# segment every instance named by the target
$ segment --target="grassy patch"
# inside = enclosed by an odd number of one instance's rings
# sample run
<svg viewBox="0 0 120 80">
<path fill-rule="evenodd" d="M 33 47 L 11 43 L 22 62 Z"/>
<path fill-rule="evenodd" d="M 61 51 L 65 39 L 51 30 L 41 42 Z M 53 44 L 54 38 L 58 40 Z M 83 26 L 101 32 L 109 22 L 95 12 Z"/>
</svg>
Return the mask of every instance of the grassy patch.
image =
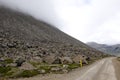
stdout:
<svg viewBox="0 0 120 80">
<path fill-rule="evenodd" d="M 25 70 L 23 71 L 17 75 L 15 76 L 18 77 L 31 77 L 39 74 L 40 73 L 36 70 Z"/>
<path fill-rule="evenodd" d="M 6 59 L 2 61 L 1 60 L 0 64 L 6 65 L 7 64 L 13 63 L 13 59 Z"/>
<path fill-rule="evenodd" d="M 74 64 L 68 64 L 68 69 L 74 69 L 79 67 L 79 64 L 72 63 Z"/>
<path fill-rule="evenodd" d="M 5 76 L 10 77 L 12 76 L 14 72 L 12 71 L 8 71 L 10 72 L 7 72 Z"/>
<path fill-rule="evenodd" d="M 7 78 L 1 77 L 0 76 L 0 80 L 9 80 Z"/>
<path fill-rule="evenodd" d="M 4 62 L 8 64 L 13 63 L 13 59 L 5 59 Z"/>
<path fill-rule="evenodd" d="M 120 57 L 117 57 L 117 60 L 120 61 Z"/>
<path fill-rule="evenodd" d="M 31 64 L 35 67 L 38 67 L 36 66 L 40 65 L 40 63 L 34 62 L 28 62 Z"/>
<path fill-rule="evenodd" d="M 47 65 L 43 66 L 40 66 L 39 69 L 41 69 L 45 70 L 46 73 L 49 73 L 51 69 L 51 66 Z"/>
<path fill-rule="evenodd" d="M 1 76 L 6 76 L 8 72 L 13 68 L 9 67 L 1 67 L 0 65 L 0 72 Z"/>
</svg>

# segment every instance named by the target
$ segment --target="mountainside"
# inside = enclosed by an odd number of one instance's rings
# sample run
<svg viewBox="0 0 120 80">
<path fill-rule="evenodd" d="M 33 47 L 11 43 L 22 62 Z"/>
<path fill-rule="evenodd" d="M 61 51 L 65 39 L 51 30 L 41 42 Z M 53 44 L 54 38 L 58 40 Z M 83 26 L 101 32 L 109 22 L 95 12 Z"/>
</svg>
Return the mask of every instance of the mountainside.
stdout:
<svg viewBox="0 0 120 80">
<path fill-rule="evenodd" d="M 115 55 L 119 55 L 120 53 L 120 44 L 112 45 L 100 44 L 93 42 L 88 42 L 87 45 L 89 45 L 89 46 L 94 48 L 105 53 L 107 53 Z"/>
<path fill-rule="evenodd" d="M 67 35 L 56 28 L 50 25 L 43 22 L 41 22 L 35 19 L 30 16 L 28 16 L 24 14 L 10 10 L 9 9 L 1 8 L 0 11 L 0 29 L 1 27 L 0 31 L 2 32 L 2 31 L 6 32 L 6 35 L 8 32 L 8 36 L 10 35 L 11 37 L 11 35 L 16 38 L 24 41 L 27 42 L 32 43 L 30 42 L 36 41 L 33 43 L 37 42 L 44 41 L 42 42 L 46 41 L 59 42 L 64 43 L 79 44 L 79 42 L 82 46 L 86 46 L 82 43 L 81 43 L 73 38 Z"/>
<path fill-rule="evenodd" d="M 34 58 L 40 59 L 40 60 L 44 58 L 44 59 L 48 56 L 55 56 L 55 60 L 57 56 L 61 57 L 60 56 L 74 57 L 80 54 L 91 58 L 97 58 L 105 56 L 106 55 L 101 52 L 89 47 L 83 43 L 75 39 L 64 33 L 58 29 L 52 26 L 41 21 L 37 20 L 32 17 L 19 12 L 14 11 L 9 9 L 4 8 L 0 8 L 0 57 L 3 58 L 10 58 L 15 59 L 19 57 L 21 57 L 25 59 L 26 60 L 34 60 Z"/>
<path fill-rule="evenodd" d="M 44 22 L 37 20 L 32 17 L 25 14 L 8 9 L 4 8 L 0 8 L 0 80 L 2 80 L 1 77 L 13 78 L 24 77 L 30 77 L 34 76 L 38 74 L 55 73 L 66 73 L 71 70 L 75 68 L 79 67 L 79 62 L 82 61 L 83 65 L 86 65 L 96 60 L 107 56 L 110 56 L 94 49 L 79 41 L 64 33 L 58 29 Z"/>
</svg>

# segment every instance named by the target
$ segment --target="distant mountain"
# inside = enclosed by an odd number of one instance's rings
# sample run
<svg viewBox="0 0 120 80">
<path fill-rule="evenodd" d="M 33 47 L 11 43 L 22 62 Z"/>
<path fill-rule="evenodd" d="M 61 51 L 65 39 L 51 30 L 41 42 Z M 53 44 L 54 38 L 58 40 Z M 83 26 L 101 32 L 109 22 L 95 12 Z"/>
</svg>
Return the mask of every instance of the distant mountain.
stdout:
<svg viewBox="0 0 120 80">
<path fill-rule="evenodd" d="M 119 55 L 120 53 L 120 44 L 112 45 L 100 44 L 93 42 L 88 42 L 87 45 L 89 45 L 89 46 L 94 48 L 105 53 L 114 54 L 115 55 Z"/>
</svg>

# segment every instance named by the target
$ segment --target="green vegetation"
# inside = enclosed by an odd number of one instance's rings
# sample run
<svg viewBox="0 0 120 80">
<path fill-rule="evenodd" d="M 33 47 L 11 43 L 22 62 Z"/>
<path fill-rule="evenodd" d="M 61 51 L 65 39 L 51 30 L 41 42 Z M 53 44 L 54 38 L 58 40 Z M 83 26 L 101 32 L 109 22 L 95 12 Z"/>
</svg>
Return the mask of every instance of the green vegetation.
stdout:
<svg viewBox="0 0 120 80">
<path fill-rule="evenodd" d="M 0 72 L 1 76 L 6 76 L 7 74 L 11 69 L 11 67 L 1 67 L 0 65 Z"/>
<path fill-rule="evenodd" d="M 37 69 L 44 70 L 45 70 L 46 73 L 49 73 L 52 67 L 49 65 L 44 65 L 46 66 L 41 66 Z"/>
<path fill-rule="evenodd" d="M 4 62 L 8 64 L 13 63 L 13 59 L 5 59 Z"/>
<path fill-rule="evenodd" d="M 25 70 L 23 71 L 17 75 L 15 76 L 18 77 L 31 77 L 36 75 L 40 73 L 36 70 Z"/>
<path fill-rule="evenodd" d="M 6 59 L 0 62 L 0 64 L 4 64 L 2 65 L 13 63 L 13 59 L 8 59 L 10 58 Z"/>
<path fill-rule="evenodd" d="M 0 76 L 0 80 L 9 80 L 7 78 L 1 77 Z"/>
<path fill-rule="evenodd" d="M 41 63 L 37 62 L 31 62 L 33 61 L 29 62 L 31 64 L 35 67 L 39 66 Z"/>
<path fill-rule="evenodd" d="M 12 78 L 16 78 L 16 76 L 20 73 L 21 73 L 22 70 L 18 69 L 20 68 L 14 67 L 6 74 L 7 77 Z"/>
<path fill-rule="evenodd" d="M 14 72 L 12 71 L 8 71 L 10 72 L 7 72 L 5 76 L 10 77 L 12 76 Z"/>
<path fill-rule="evenodd" d="M 63 74 L 63 73 L 71 71 L 71 70 L 79 67 L 80 65 L 75 63 L 69 64 L 53 64 L 49 65 L 51 64 L 39 63 L 30 63 L 36 66 L 36 69 L 32 70 L 22 70 L 17 67 L 0 67 L 0 71 L 1 77 L 13 78 L 26 77 L 30 77 L 35 76 L 39 74 L 44 74 L 52 72 L 51 73 L 59 74 Z M 8 62 L 8 60 L 6 60 L 6 62 L 10 63 L 13 61 Z M 65 65 L 67 66 L 64 66 Z"/>
<path fill-rule="evenodd" d="M 44 74 L 52 72 L 60 73 L 60 71 L 64 73 L 64 72 L 71 71 L 71 70 L 79 67 L 80 66 L 79 63 L 78 63 L 81 58 L 84 54 L 84 58 L 87 57 L 95 58 L 98 59 L 98 58 L 103 56 L 104 58 L 104 54 L 100 52 L 88 47 L 84 44 L 73 38 L 69 36 L 55 28 L 50 25 L 43 22 L 39 22 L 39 21 L 32 18 L 31 16 L 23 15 L 15 12 L 15 13 L 7 9 L 1 8 L 2 14 L 0 11 L 0 19 L 2 22 L 0 25 L 1 26 L 0 29 L 0 54 L 1 52 L 0 59 L 0 66 L 4 66 L 2 67 L 0 67 L 0 78 L 1 76 L 6 77 L 10 77 L 14 78 L 19 77 L 29 77 L 34 76 L 38 74 Z M 75 62 L 71 60 L 78 55 L 81 55 L 81 57 L 78 57 L 78 62 L 76 62 L 78 64 L 72 63 L 74 64 L 68 64 L 73 62 Z M 34 61 L 32 62 L 30 62 L 33 66 L 26 64 L 30 61 Z M 59 64 L 65 62 L 67 64 Z M 53 63 L 60 63 L 58 64 L 51 64 Z M 30 69 L 37 69 L 35 70 L 28 70 Z M 92 60 L 91 62 L 87 62 L 89 63 L 93 62 Z M 14 23 L 15 21 L 15 24 L 11 24 Z M 22 63 L 27 62 L 24 64 Z M 6 23 L 6 25 L 3 24 Z M 49 57 L 49 58 L 47 57 L 48 55 Z M 9 28 L 6 27 L 8 26 Z M 34 25 L 34 30 L 33 28 Z M 31 32 L 30 34 L 28 33 Z M 46 63 L 48 62 L 49 64 Z M 9 66 L 11 67 L 6 67 Z M 22 29 L 21 27 L 22 25 Z M 47 30 L 47 34 L 46 32 Z"/>
<path fill-rule="evenodd" d="M 72 63 L 74 64 L 68 64 L 68 69 L 74 69 L 79 67 L 79 64 Z"/>
<path fill-rule="evenodd" d="M 26 77 L 30 77 L 35 76 L 39 74 L 53 73 L 54 75 L 54 73 L 57 74 L 61 74 L 71 71 L 73 69 L 80 67 L 80 65 L 75 63 L 69 64 L 49 64 L 45 63 L 33 62 L 28 62 L 33 65 L 36 69 L 32 70 L 22 70 L 17 67 L 10 67 L 12 66 L 4 67 L 0 67 L 0 74 L 2 74 L 1 77 L 13 78 Z M 6 59 L 3 61 L 3 65 L 5 62 L 5 64 L 9 64 L 15 62 L 11 59 Z M 16 64 L 18 64 L 18 65 L 24 62 L 25 61 L 21 59 L 17 59 L 19 60 L 16 60 Z M 91 60 L 87 62 L 90 64 L 95 61 L 93 60 L 94 61 Z M 83 66 L 85 65 L 84 63 Z"/>
<path fill-rule="evenodd" d="M 117 57 L 117 60 L 120 61 L 120 57 Z"/>
</svg>

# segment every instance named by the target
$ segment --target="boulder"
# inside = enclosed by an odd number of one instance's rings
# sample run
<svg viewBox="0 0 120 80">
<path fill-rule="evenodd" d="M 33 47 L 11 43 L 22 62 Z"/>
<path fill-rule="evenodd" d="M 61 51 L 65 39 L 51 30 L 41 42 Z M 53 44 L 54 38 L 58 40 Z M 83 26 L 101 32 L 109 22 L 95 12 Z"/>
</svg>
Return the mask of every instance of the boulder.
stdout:
<svg viewBox="0 0 120 80">
<path fill-rule="evenodd" d="M 0 37 L 0 41 L 3 41 L 5 39 L 1 38 Z"/>
<path fill-rule="evenodd" d="M 64 73 L 68 73 L 69 71 L 66 69 L 62 69 L 63 74 Z"/>
<path fill-rule="evenodd" d="M 87 59 L 87 57 L 83 55 L 78 55 L 73 58 L 73 62 L 77 63 L 78 65 L 81 59 L 83 63 L 88 64 Z"/>
<path fill-rule="evenodd" d="M 57 57 L 53 63 L 54 64 L 61 64 L 61 62 L 60 58 Z"/>
<path fill-rule="evenodd" d="M 57 57 L 53 54 L 49 55 L 46 55 L 48 56 L 44 57 L 43 61 L 49 64 L 51 64 L 55 62 L 56 58 Z"/>
<path fill-rule="evenodd" d="M 32 70 L 36 68 L 31 64 L 27 62 L 24 62 L 21 66 L 22 67 L 18 67 L 21 69 L 26 70 Z"/>
<path fill-rule="evenodd" d="M 18 65 L 15 63 L 9 63 L 11 64 L 7 64 L 7 66 L 16 67 Z"/>
<path fill-rule="evenodd" d="M 32 61 L 35 62 L 37 62 L 42 63 L 43 61 L 43 59 L 38 56 L 34 56 L 36 57 L 33 57 Z"/>
<path fill-rule="evenodd" d="M 69 57 L 60 57 L 61 63 L 64 64 L 69 64 L 73 63 L 72 59 Z"/>
<path fill-rule="evenodd" d="M 10 48 L 15 48 L 16 47 L 16 43 L 7 43 L 7 46 Z"/>
<path fill-rule="evenodd" d="M 6 67 L 6 64 L 1 63 L 0 66 L 1 67 Z"/>
<path fill-rule="evenodd" d="M 14 62 L 16 63 L 18 67 L 22 65 L 25 61 L 23 58 L 19 58 Z"/>
<path fill-rule="evenodd" d="M 41 70 L 39 70 L 40 75 L 41 74 L 45 74 L 47 72 L 43 69 Z"/>
<path fill-rule="evenodd" d="M 81 59 L 82 61 L 82 55 L 78 55 L 73 58 L 73 62 L 77 63 L 78 65 Z"/>
</svg>

